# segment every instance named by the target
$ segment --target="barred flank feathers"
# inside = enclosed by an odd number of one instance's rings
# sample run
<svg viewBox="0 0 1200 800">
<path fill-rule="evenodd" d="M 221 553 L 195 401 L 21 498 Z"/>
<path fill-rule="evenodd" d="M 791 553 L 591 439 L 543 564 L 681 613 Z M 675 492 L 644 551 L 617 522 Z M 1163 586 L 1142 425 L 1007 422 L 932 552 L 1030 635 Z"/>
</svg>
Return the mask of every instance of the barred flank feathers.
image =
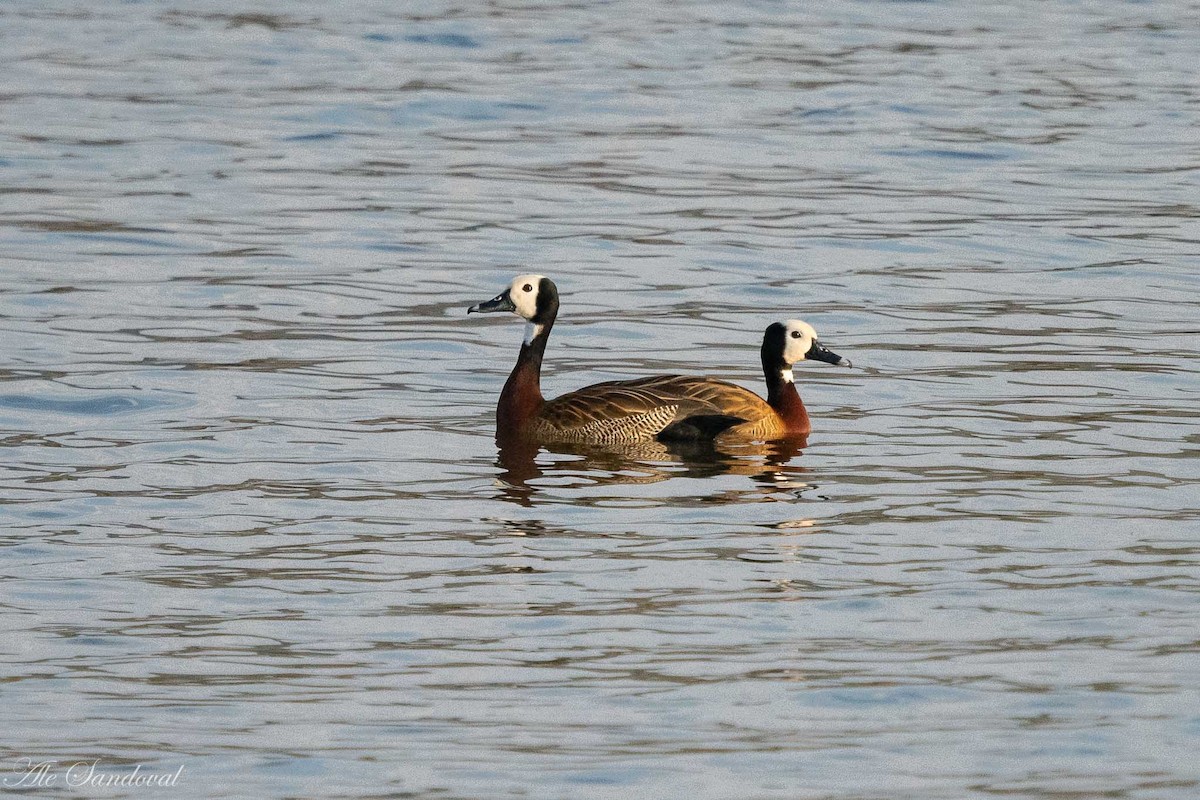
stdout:
<svg viewBox="0 0 1200 800">
<path fill-rule="evenodd" d="M 595 384 L 548 402 L 539 413 L 535 433 L 541 439 L 549 441 L 613 444 L 651 441 L 670 426 L 691 417 L 710 416 L 729 417 L 732 424 L 727 434 L 740 436 L 773 434 L 779 418 L 767 403 L 752 392 L 728 382 L 688 376 L 658 376 L 642 379 Z"/>
</svg>

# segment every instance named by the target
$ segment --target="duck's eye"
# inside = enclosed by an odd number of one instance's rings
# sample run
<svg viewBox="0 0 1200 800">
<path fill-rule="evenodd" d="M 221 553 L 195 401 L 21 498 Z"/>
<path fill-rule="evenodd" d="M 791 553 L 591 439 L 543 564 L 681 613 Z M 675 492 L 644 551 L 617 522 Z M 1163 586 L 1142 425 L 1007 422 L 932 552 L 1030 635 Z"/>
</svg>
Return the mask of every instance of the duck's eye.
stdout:
<svg viewBox="0 0 1200 800">
<path fill-rule="evenodd" d="M 523 286 L 523 290 L 524 292 L 528 292 L 532 291 L 532 285 L 527 283 Z"/>
<path fill-rule="evenodd" d="M 801 338 L 801 333 L 798 331 L 792 331 L 791 333 L 791 337 L 797 339 Z"/>
</svg>

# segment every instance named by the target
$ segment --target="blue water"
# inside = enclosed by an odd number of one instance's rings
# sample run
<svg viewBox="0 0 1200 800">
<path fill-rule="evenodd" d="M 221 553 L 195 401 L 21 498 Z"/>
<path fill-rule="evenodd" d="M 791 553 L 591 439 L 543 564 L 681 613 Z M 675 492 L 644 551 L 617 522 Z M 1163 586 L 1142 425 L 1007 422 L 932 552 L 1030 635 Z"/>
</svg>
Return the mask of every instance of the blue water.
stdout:
<svg viewBox="0 0 1200 800">
<path fill-rule="evenodd" d="M 12 792 L 24 761 L 52 761 L 59 794 L 112 797 L 753 798 L 936 799 L 1102 797 L 1192 799 L 1200 791 L 1195 603 L 1200 578 L 1196 326 L 1198 242 L 1194 9 L 1185 4 L 689 3 L 233 5 L 218 0 L 187 7 L 134 4 L 0 7 L 0 379 L 0 491 L 4 709 L 0 780 Z M 601 380 L 669 372 L 714 375 L 759 390 L 758 341 L 769 322 L 801 316 L 856 369 L 801 363 L 795 371 L 816 428 L 803 452 L 751 446 L 721 454 L 552 452 L 502 459 L 492 441 L 494 404 L 522 337 L 517 319 L 464 313 L 527 270 L 553 276 L 564 298 L 542 376 L 548 396 Z M 72 763 L 117 773 L 183 771 L 175 787 L 62 787 Z"/>
</svg>

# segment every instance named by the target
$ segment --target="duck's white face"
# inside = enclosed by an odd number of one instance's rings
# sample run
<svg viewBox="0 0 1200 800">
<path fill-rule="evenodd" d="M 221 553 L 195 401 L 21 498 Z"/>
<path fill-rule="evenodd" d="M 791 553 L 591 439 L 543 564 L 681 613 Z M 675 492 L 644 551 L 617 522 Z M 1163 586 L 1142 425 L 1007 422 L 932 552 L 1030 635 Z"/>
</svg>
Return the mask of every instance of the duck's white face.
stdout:
<svg viewBox="0 0 1200 800">
<path fill-rule="evenodd" d="M 468 313 L 482 313 L 510 311 L 526 320 L 525 345 L 531 344 L 536 337 L 542 334 L 548 324 L 552 324 L 554 316 L 557 311 L 557 290 L 553 283 L 540 274 L 522 274 L 513 279 L 508 289 L 490 300 L 470 307 Z M 539 313 L 539 296 L 544 292 L 546 296 L 542 300 L 546 308 Z"/>
<path fill-rule="evenodd" d="M 806 322 L 793 319 L 785 322 L 785 346 L 783 354 L 783 361 L 789 366 L 799 361 L 805 360 L 814 343 L 818 338 L 815 329 Z"/>
<path fill-rule="evenodd" d="M 791 366 L 797 362 L 807 360 L 816 360 L 840 366 L 850 367 L 852 362 L 825 348 L 819 341 L 815 329 L 810 325 L 800 320 L 790 320 L 783 323 L 776 323 L 768 329 L 768 337 L 782 325 L 784 337 L 781 359 L 783 363 L 781 376 L 784 381 L 789 382 L 793 380 Z M 766 338 L 763 345 L 766 347 Z"/>
<path fill-rule="evenodd" d="M 531 320 L 537 315 L 537 302 L 540 283 L 544 276 L 536 274 L 524 274 L 516 277 L 512 282 L 509 289 L 509 297 L 514 307 L 514 313 L 527 320 Z"/>
</svg>

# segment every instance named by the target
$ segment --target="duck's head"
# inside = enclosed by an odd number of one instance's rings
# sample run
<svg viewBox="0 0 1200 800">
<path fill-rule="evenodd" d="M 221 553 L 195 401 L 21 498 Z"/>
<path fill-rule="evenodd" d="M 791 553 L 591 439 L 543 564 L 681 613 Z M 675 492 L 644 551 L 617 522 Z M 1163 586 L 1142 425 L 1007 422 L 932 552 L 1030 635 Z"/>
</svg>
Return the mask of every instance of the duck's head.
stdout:
<svg viewBox="0 0 1200 800">
<path fill-rule="evenodd" d="M 815 329 L 805 321 L 793 319 L 785 322 L 775 322 L 765 330 L 762 348 L 763 363 L 765 368 L 781 370 L 786 381 L 791 379 L 791 367 L 797 362 L 805 360 L 816 360 L 839 366 L 852 367 L 851 362 L 826 348 L 820 343 Z"/>
<path fill-rule="evenodd" d="M 535 274 L 524 274 L 515 277 L 508 288 L 492 299 L 472 306 L 468 309 L 468 313 L 476 312 L 481 313 L 508 311 L 515 313 L 528 321 L 536 323 L 548 321 L 548 317 L 558 309 L 558 294 L 556 285 L 547 277 Z"/>
<path fill-rule="evenodd" d="M 468 309 L 468 313 L 482 313 L 510 311 L 528 321 L 524 343 L 529 344 L 536 337 L 544 333 L 553 323 L 559 307 L 558 292 L 556 285 L 547 277 L 536 274 L 523 274 L 514 278 L 509 287 L 492 299 L 472 306 Z"/>
</svg>

